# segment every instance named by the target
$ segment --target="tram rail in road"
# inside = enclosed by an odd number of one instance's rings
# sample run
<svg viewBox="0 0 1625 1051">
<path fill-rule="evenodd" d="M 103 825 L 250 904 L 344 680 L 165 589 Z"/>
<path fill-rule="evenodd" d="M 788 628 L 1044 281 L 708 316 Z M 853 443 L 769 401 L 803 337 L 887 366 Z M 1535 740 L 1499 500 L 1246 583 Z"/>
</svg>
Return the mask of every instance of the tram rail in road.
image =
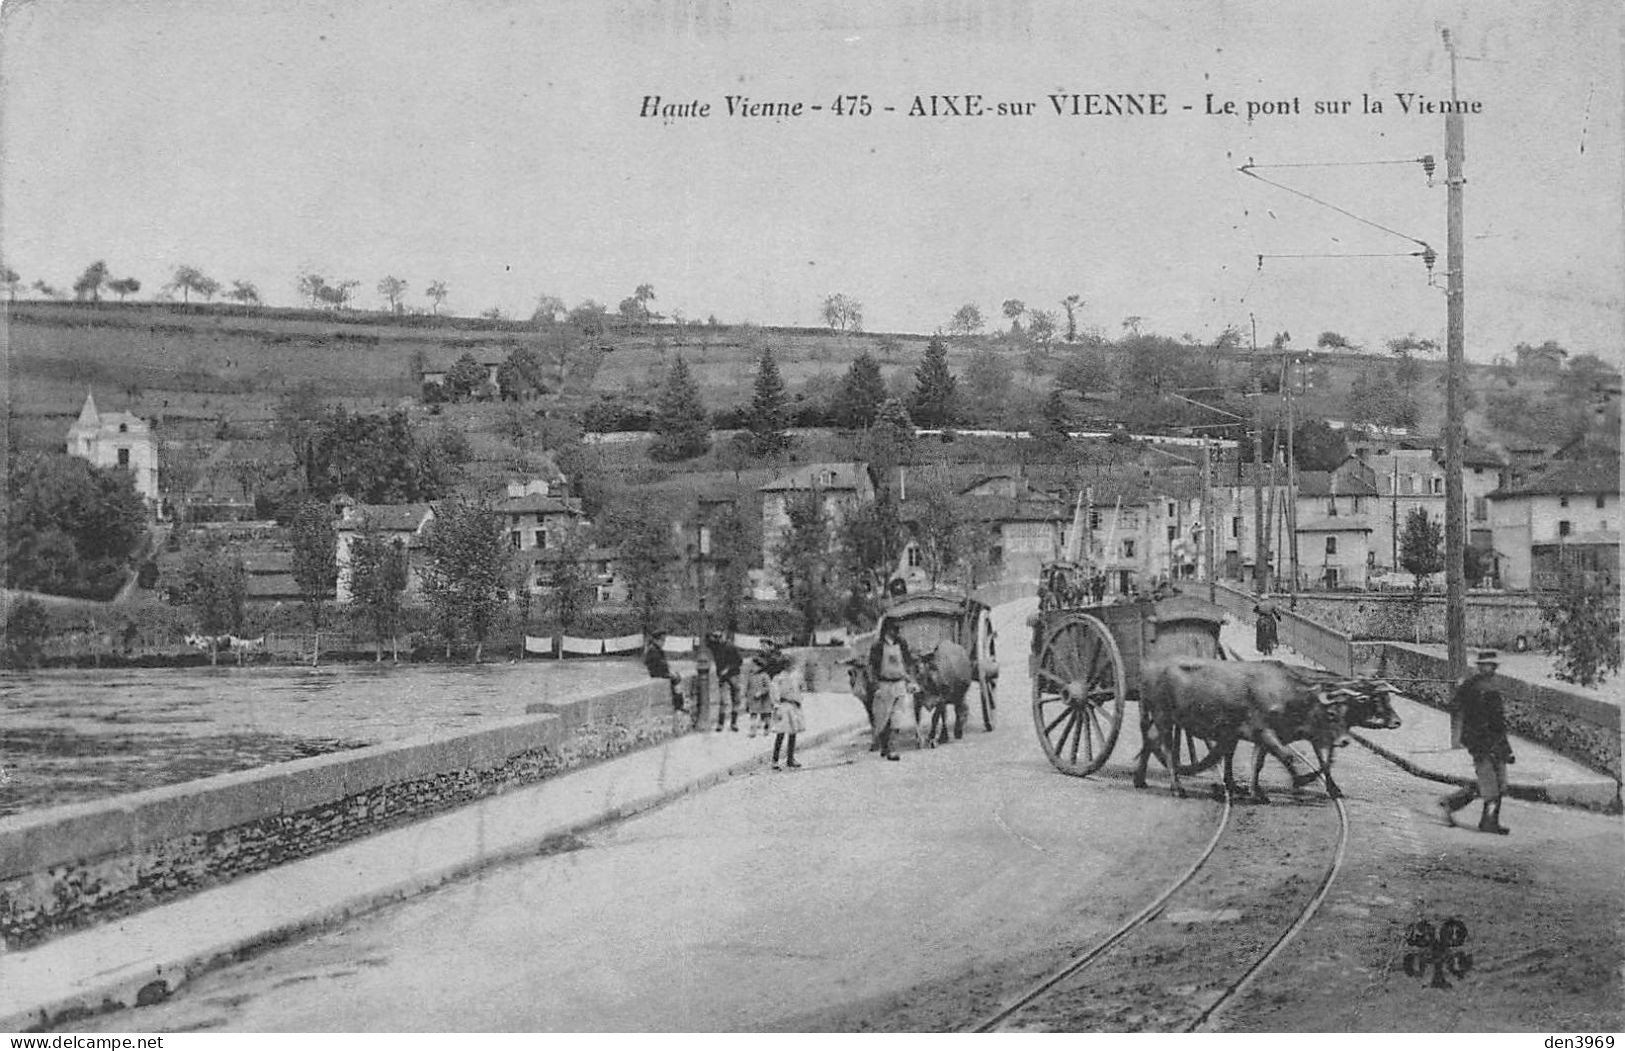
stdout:
<svg viewBox="0 0 1625 1051">
<path fill-rule="evenodd" d="M 973 1032 L 1113 1030 L 1196 1031 L 1205 1028 L 1278 957 L 1313 918 L 1343 866 L 1349 834 L 1348 816 L 1341 799 L 1316 799 L 1248 809 L 1238 816 L 1225 794 L 1214 834 L 1195 861 L 1132 917 L 969 1028 Z M 1303 843 L 1313 838 L 1322 841 L 1304 857 L 1268 850 L 1269 843 Z M 1335 835 L 1321 816 L 1329 806 L 1336 812 Z M 1304 881 L 1305 870 L 1319 875 Z"/>
</svg>

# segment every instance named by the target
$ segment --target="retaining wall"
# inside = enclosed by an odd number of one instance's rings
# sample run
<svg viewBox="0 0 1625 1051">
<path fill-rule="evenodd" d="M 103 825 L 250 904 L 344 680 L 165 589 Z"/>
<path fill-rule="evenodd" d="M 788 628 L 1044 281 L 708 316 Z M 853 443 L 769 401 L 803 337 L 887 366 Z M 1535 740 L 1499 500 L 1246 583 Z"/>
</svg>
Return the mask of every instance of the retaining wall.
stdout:
<svg viewBox="0 0 1625 1051">
<path fill-rule="evenodd" d="M 1620 781 L 1621 775 L 1621 708 L 1604 701 L 1498 674 L 1494 684 L 1503 696 L 1508 732 L 1543 744 L 1566 757 Z M 1448 710 L 1452 688 L 1447 660 L 1403 645 L 1390 643 L 1381 645 L 1381 655 L 1374 673 L 1393 679 L 1407 695 L 1440 710 Z"/>
<path fill-rule="evenodd" d="M 1408 592 L 1332 594 L 1299 593 L 1294 611 L 1330 628 L 1359 639 L 1400 639 L 1418 642 L 1441 643 L 1447 641 L 1445 622 L 1445 596 L 1438 594 L 1424 595 L 1419 611 Z M 1537 601 L 1529 595 L 1468 594 L 1466 605 L 1466 641 L 1468 646 L 1514 650 L 1521 635 L 1531 646 L 1543 626 Z"/>
<path fill-rule="evenodd" d="M 20 949 L 65 932 L 94 925 L 495 794 L 664 740 L 687 729 L 687 721 L 673 719 L 668 683 L 660 680 L 532 706 L 531 714 L 444 737 L 424 737 L 289 762 L 116 797 L 0 819 L 0 938 L 7 950 Z"/>
</svg>

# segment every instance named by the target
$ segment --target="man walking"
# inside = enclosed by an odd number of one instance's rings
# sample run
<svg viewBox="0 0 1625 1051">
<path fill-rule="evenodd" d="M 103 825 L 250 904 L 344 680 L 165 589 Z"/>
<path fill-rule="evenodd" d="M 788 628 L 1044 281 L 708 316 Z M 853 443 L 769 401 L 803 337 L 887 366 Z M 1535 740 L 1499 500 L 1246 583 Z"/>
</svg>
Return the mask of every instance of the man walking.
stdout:
<svg viewBox="0 0 1625 1051">
<path fill-rule="evenodd" d="M 1265 657 L 1271 656 L 1278 645 L 1278 626 L 1281 619 L 1281 613 L 1277 604 L 1268 595 L 1261 595 L 1260 600 L 1252 610 L 1257 618 L 1255 628 L 1255 648 Z"/>
<path fill-rule="evenodd" d="M 898 714 L 909 698 L 908 684 L 913 666 L 913 659 L 906 642 L 902 639 L 898 622 L 888 619 L 880 636 L 871 647 L 869 658 L 870 680 L 875 684 L 871 712 L 872 724 L 883 758 L 897 762 L 901 757 L 891 748 L 891 737 Z"/>
<path fill-rule="evenodd" d="M 1507 836 L 1509 830 L 1500 824 L 1501 801 L 1507 785 L 1507 766 L 1515 761 L 1505 730 L 1502 694 L 1491 685 L 1498 666 L 1498 656 L 1492 649 L 1478 653 L 1476 671 L 1461 682 L 1452 698 L 1452 708 L 1461 716 L 1462 742 L 1473 759 L 1478 784 L 1464 787 L 1439 802 L 1447 823 L 1454 825 L 1453 813 L 1470 803 L 1475 797 L 1482 796 L 1483 808 L 1478 827 L 1479 831 Z"/>
</svg>

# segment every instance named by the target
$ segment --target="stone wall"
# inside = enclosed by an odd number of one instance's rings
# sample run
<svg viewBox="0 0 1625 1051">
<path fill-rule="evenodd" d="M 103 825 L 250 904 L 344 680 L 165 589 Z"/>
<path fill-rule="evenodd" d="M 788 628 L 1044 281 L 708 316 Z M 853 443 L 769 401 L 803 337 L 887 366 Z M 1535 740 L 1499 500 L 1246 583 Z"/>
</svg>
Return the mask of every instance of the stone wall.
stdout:
<svg viewBox="0 0 1625 1051">
<path fill-rule="evenodd" d="M 177 785 L 0 819 L 0 938 L 7 950 L 21 949 L 62 933 L 107 921 L 384 830 L 669 738 L 688 726 L 672 718 L 668 684 L 654 681 L 599 694 L 549 702 L 545 711 L 445 737 L 415 739 L 278 764 Z"/>
<path fill-rule="evenodd" d="M 1424 595 L 1419 615 L 1410 595 L 1396 591 L 1391 593 L 1299 594 L 1295 612 L 1357 639 L 1383 639 L 1445 643 L 1445 597 L 1441 594 Z M 1535 598 L 1525 595 L 1468 595 L 1466 618 L 1467 645 L 1471 646 L 1514 650 L 1520 635 L 1531 642 L 1543 625 Z"/>
<path fill-rule="evenodd" d="M 1494 681 L 1504 698 L 1508 732 L 1543 744 L 1566 757 L 1619 780 L 1621 776 L 1621 709 L 1604 701 L 1498 674 Z M 1449 679 L 1447 660 L 1403 645 L 1386 644 L 1374 672 L 1394 681 L 1408 696 L 1445 711 L 1454 686 Z"/>
</svg>

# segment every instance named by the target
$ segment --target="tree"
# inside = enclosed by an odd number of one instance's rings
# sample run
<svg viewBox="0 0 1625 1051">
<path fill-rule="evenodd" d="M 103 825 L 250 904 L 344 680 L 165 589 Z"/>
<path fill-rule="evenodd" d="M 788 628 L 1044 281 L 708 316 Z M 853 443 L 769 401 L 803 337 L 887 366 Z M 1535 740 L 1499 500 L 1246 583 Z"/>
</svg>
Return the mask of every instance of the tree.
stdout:
<svg viewBox="0 0 1625 1051">
<path fill-rule="evenodd" d="M 1413 333 L 1406 336 L 1388 340 L 1387 346 L 1390 352 L 1398 361 L 1395 373 L 1396 379 L 1402 389 L 1409 389 L 1417 384 L 1421 376 L 1421 368 L 1416 356 L 1423 354 L 1431 355 L 1438 351 L 1438 344 L 1432 340 L 1418 338 Z"/>
<path fill-rule="evenodd" d="M 902 401 L 895 398 L 887 398 L 877 411 L 874 422 L 864 435 L 863 447 L 865 458 L 880 477 L 886 478 L 900 465 L 912 462 L 916 437 L 916 427 Z"/>
<path fill-rule="evenodd" d="M 1014 380 L 1013 371 L 1008 362 L 990 347 L 982 346 L 973 353 L 966 367 L 967 401 L 973 419 L 985 426 L 1002 418 L 1008 405 Z"/>
<path fill-rule="evenodd" d="M 449 295 L 449 291 L 446 281 L 436 279 L 425 288 L 425 296 L 432 302 L 432 313 L 437 316 L 440 308 Z"/>
<path fill-rule="evenodd" d="M 473 396 L 488 379 L 488 370 L 477 361 L 470 352 L 464 352 L 447 371 L 443 385 L 447 395 L 451 400 L 458 401 Z"/>
<path fill-rule="evenodd" d="M 880 406 L 887 398 L 886 386 L 878 363 L 869 353 L 865 352 L 854 359 L 841 381 L 831 409 L 837 427 L 852 430 L 866 428 L 873 423 Z"/>
<path fill-rule="evenodd" d="M 911 417 L 918 426 L 929 428 L 949 427 L 956 421 L 958 407 L 957 381 L 947 367 L 947 344 L 939 337 L 934 336 L 928 344 L 915 373 L 915 386 L 908 406 Z"/>
<path fill-rule="evenodd" d="M 1568 356 L 1568 351 L 1554 340 L 1547 340 L 1538 346 L 1525 343 L 1518 343 L 1514 349 L 1516 365 L 1519 371 L 1536 372 L 1561 368 L 1563 362 Z"/>
<path fill-rule="evenodd" d="M 1144 320 L 1143 316 L 1137 315 L 1128 315 L 1121 321 L 1121 326 L 1126 336 L 1134 337 L 1138 337 Z"/>
<path fill-rule="evenodd" d="M 1072 390 L 1082 395 L 1098 394 L 1111 387 L 1111 370 L 1104 352 L 1097 348 L 1085 347 L 1077 350 L 1064 352 L 1064 359 L 1056 373 L 1055 385 L 1058 390 Z"/>
<path fill-rule="evenodd" d="M 55 454 L 12 457 L 8 470 L 5 513 L 6 570 L 10 587 L 56 594 L 108 598 L 126 578 L 125 563 L 145 534 L 147 511 L 128 471 L 96 467 L 81 458 Z"/>
<path fill-rule="evenodd" d="M 1421 600 L 1427 577 L 1445 569 L 1442 524 L 1430 519 L 1425 508 L 1415 508 L 1408 514 L 1401 538 L 1399 559 L 1401 567 L 1413 576 L 1413 601 L 1418 619 L 1418 632 Z"/>
<path fill-rule="evenodd" d="M 1293 433 L 1293 453 L 1299 470 L 1332 471 L 1349 456 L 1348 448 L 1342 433 L 1333 429 L 1323 420 L 1314 419 L 1299 423 Z"/>
<path fill-rule="evenodd" d="M 607 308 L 591 299 L 587 299 L 572 308 L 566 319 L 567 323 L 579 330 L 583 337 L 595 340 L 602 337 L 606 328 Z"/>
<path fill-rule="evenodd" d="M 588 560 L 591 548 L 591 529 L 580 523 L 574 523 L 566 527 L 551 564 L 550 581 L 554 614 L 561 631 L 570 632 L 591 608 L 595 598 L 595 576 Z"/>
<path fill-rule="evenodd" d="M 179 590 L 181 597 L 193 610 L 197 630 L 204 635 L 213 637 L 241 633 L 245 617 L 247 590 L 247 573 L 243 560 L 222 548 L 200 545 L 188 551 L 183 560 L 182 578 Z M 211 664 L 217 660 L 219 650 L 211 645 L 210 654 Z"/>
<path fill-rule="evenodd" d="M 1004 301 L 1001 308 L 1004 315 L 1010 322 L 1012 334 L 1018 334 L 1021 330 L 1021 318 L 1027 311 L 1026 305 L 1020 300 L 1011 298 Z"/>
<path fill-rule="evenodd" d="M 653 426 L 655 437 L 648 454 L 655 460 L 667 462 L 691 459 L 704 453 L 710 448 L 710 435 L 707 416 L 698 387 L 681 355 L 678 355 L 668 371 L 664 388 L 658 401 Z"/>
<path fill-rule="evenodd" d="M 1556 674 L 1559 679 L 1589 687 L 1597 685 L 1609 675 L 1618 673 L 1621 665 L 1620 625 L 1620 592 L 1609 576 L 1587 571 L 1572 563 L 1564 563 L 1556 589 L 1540 593 L 1539 601 L 1542 619 L 1553 628 L 1556 638 Z"/>
<path fill-rule="evenodd" d="M 759 357 L 752 402 L 747 414 L 747 423 L 752 453 L 759 457 L 774 456 L 788 448 L 791 440 L 786 432 L 789 421 L 788 400 L 786 390 L 771 349 L 764 348 Z"/>
<path fill-rule="evenodd" d="M 857 613 L 871 620 L 877 615 L 888 584 L 899 563 L 904 544 L 904 532 L 895 495 L 888 484 L 879 488 L 874 501 L 861 504 L 849 511 L 841 521 L 836 534 L 840 565 L 844 579 L 849 619 L 861 622 L 850 614 Z"/>
<path fill-rule="evenodd" d="M 862 304 L 854 298 L 841 293 L 835 293 L 826 297 L 821 308 L 821 314 L 826 324 L 832 331 L 847 334 L 854 334 L 862 331 Z"/>
<path fill-rule="evenodd" d="M 1042 422 L 1037 436 L 1051 455 L 1058 454 L 1070 439 L 1070 411 L 1062 388 L 1056 385 L 1047 395 L 1041 410 Z"/>
<path fill-rule="evenodd" d="M 645 283 L 637 286 L 632 297 L 638 308 L 640 319 L 646 324 L 655 317 L 648 305 L 657 298 L 652 285 Z"/>
<path fill-rule="evenodd" d="M 970 555 L 971 536 L 962 501 L 944 481 L 933 481 L 917 487 L 910 502 L 916 505 L 914 513 L 909 515 L 914 540 L 921 556 L 921 567 L 926 572 L 931 588 L 953 574 Z"/>
<path fill-rule="evenodd" d="M 531 317 L 532 322 L 551 324 L 555 323 L 567 314 L 567 310 L 564 300 L 560 297 L 544 293 L 538 296 L 537 302 Z"/>
<path fill-rule="evenodd" d="M 1318 338 L 1317 346 L 1325 349 L 1349 351 L 1357 351 L 1361 349 L 1340 334 L 1333 331 L 1323 331 Z"/>
<path fill-rule="evenodd" d="M 546 394 L 548 389 L 544 363 L 537 352 L 528 346 L 518 346 L 511 349 L 497 371 L 497 383 L 501 399 L 519 401 L 533 394 Z"/>
<path fill-rule="evenodd" d="M 6 620 L 4 636 L 4 665 L 9 669 L 24 670 L 36 667 L 42 662 L 44 654 L 43 644 L 49 633 L 49 623 L 44 604 L 32 597 L 24 597 L 10 609 Z"/>
<path fill-rule="evenodd" d="M 954 314 L 949 323 L 948 328 L 949 333 L 967 338 L 977 333 L 984 327 L 985 323 L 983 316 L 979 308 L 974 303 L 965 303 Z"/>
<path fill-rule="evenodd" d="M 613 509 L 606 518 L 607 533 L 617 550 L 617 565 L 626 584 L 629 602 L 635 612 L 640 630 L 646 634 L 653 630 L 671 592 L 671 568 L 674 555 L 671 523 L 667 510 L 657 505 L 645 504 Z"/>
<path fill-rule="evenodd" d="M 383 638 L 390 637 L 395 662 L 399 661 L 398 637 L 403 595 L 408 579 L 408 555 L 400 539 L 389 540 L 373 523 L 364 519 L 360 531 L 350 546 L 350 589 L 352 614 L 370 626 L 375 638 L 375 662 L 381 662 Z"/>
<path fill-rule="evenodd" d="M 42 280 L 36 280 L 31 286 L 37 291 L 48 298 L 55 299 L 63 298 L 63 294 L 53 286 Z"/>
<path fill-rule="evenodd" d="M 100 301 L 100 290 L 110 279 L 106 261 L 98 260 L 88 266 L 72 286 L 77 300 Z"/>
<path fill-rule="evenodd" d="M 240 279 L 234 279 L 231 290 L 224 293 L 225 298 L 235 301 L 244 307 L 257 306 L 261 304 L 261 297 L 256 285 L 252 282 Z"/>
<path fill-rule="evenodd" d="M 325 603 L 333 595 L 337 575 L 336 554 L 336 535 L 331 512 L 325 504 L 310 499 L 299 505 L 291 522 L 292 574 L 311 623 L 313 634 L 312 667 L 319 663 L 321 629 Z"/>
<path fill-rule="evenodd" d="M 6 287 L 9 301 L 15 302 L 17 291 L 22 281 L 20 274 L 8 265 L 0 265 L 0 283 Z"/>
<path fill-rule="evenodd" d="M 342 310 L 347 309 L 348 303 L 355 288 L 359 286 L 360 281 L 352 279 L 346 279 L 333 284 L 326 284 L 317 291 L 317 298 L 323 304 L 336 310 Z"/>
<path fill-rule="evenodd" d="M 174 270 L 171 280 L 164 288 L 179 291 L 183 294 L 183 302 L 189 302 L 189 295 L 195 292 L 209 299 L 219 291 L 219 284 L 196 267 L 189 265 L 181 265 Z"/>
<path fill-rule="evenodd" d="M 443 442 L 419 441 L 406 411 L 398 410 L 383 414 L 352 414 L 340 407 L 333 408 L 315 426 L 306 445 L 305 473 L 307 486 L 314 497 L 327 502 L 343 492 L 365 504 L 401 503 L 437 499 L 452 488 L 457 465 Z"/>
<path fill-rule="evenodd" d="M 122 303 L 128 296 L 139 292 L 142 283 L 137 279 L 132 277 L 111 280 L 107 282 L 108 289 L 118 295 Z"/>
<path fill-rule="evenodd" d="M 1062 304 L 1067 320 L 1065 339 L 1068 343 L 1074 342 L 1078 339 L 1077 312 L 1083 301 L 1082 296 L 1074 293 L 1067 296 L 1063 299 Z"/>
<path fill-rule="evenodd" d="M 408 282 L 392 275 L 383 277 L 378 283 L 377 288 L 378 293 L 386 299 L 391 313 L 398 314 L 402 312 L 402 300 L 408 288 Z"/>
<path fill-rule="evenodd" d="M 299 293 L 309 301 L 311 307 L 317 307 L 323 300 L 323 294 L 328 284 L 323 276 L 312 273 L 306 273 L 299 276 L 297 283 Z"/>
<path fill-rule="evenodd" d="M 788 600 L 801 616 L 803 627 L 802 637 L 810 640 L 820 622 L 833 611 L 834 603 L 832 541 L 823 495 L 815 490 L 791 494 L 786 503 L 789 525 L 777 542 L 775 552 L 782 575 Z"/>
<path fill-rule="evenodd" d="M 1027 336 L 1046 352 L 1055 337 L 1057 329 L 1057 319 L 1052 311 L 1035 310 L 1028 312 Z"/>
<path fill-rule="evenodd" d="M 483 646 L 504 603 L 508 558 L 503 519 L 488 502 L 459 498 L 442 502 L 425 532 L 424 549 L 423 591 L 446 645 L 446 656 L 450 658 L 454 644 L 465 635 L 475 644 L 474 662 L 482 660 Z"/>
</svg>

